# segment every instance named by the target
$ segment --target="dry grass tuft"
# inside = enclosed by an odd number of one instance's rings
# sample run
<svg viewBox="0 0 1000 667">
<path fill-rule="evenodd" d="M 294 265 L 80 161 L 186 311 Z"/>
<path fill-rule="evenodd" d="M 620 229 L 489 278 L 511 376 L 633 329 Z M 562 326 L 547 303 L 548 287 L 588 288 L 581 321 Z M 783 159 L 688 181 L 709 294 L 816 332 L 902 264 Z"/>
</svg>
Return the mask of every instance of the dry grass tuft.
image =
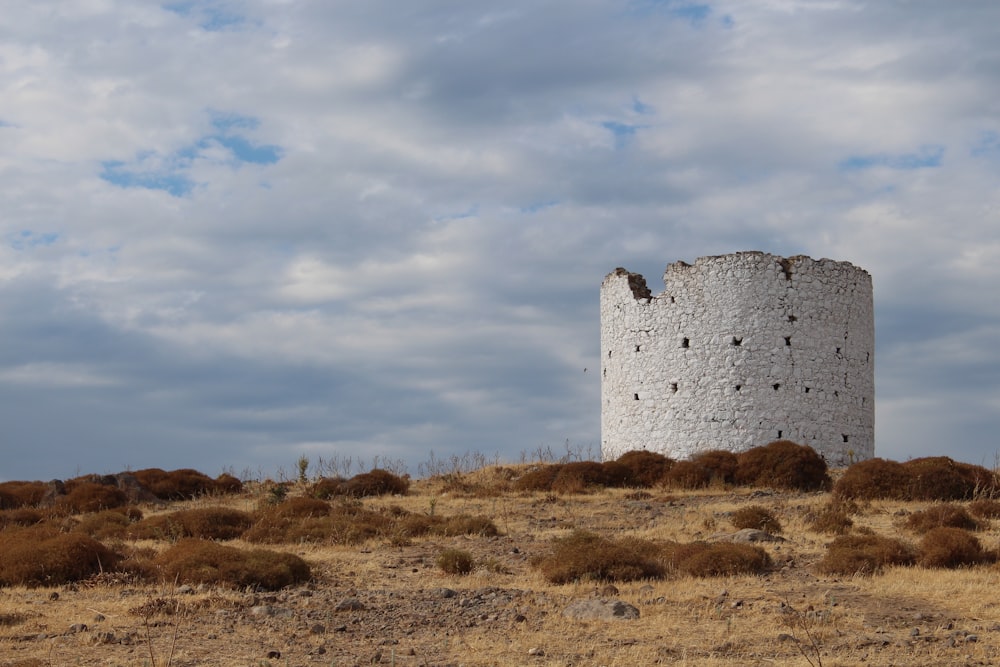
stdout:
<svg viewBox="0 0 1000 667">
<path fill-rule="evenodd" d="M 154 539 L 174 541 L 186 537 L 219 540 L 229 540 L 238 538 L 253 525 L 253 518 L 250 514 L 238 510 L 221 507 L 209 507 L 181 510 L 166 514 L 162 514 L 144 519 L 127 530 L 128 537 L 132 539 Z"/>
<path fill-rule="evenodd" d="M 817 532 L 836 535 L 844 535 L 851 531 L 854 523 L 843 503 L 829 503 L 818 511 L 807 516 L 807 521 L 811 529 Z"/>
<path fill-rule="evenodd" d="M 452 548 L 443 550 L 437 557 L 436 562 L 439 568 L 446 573 L 456 575 L 465 575 L 471 573 L 476 565 L 473 557 L 468 551 Z"/>
<path fill-rule="evenodd" d="M 980 519 L 987 520 L 1000 518 L 1000 501 L 992 499 L 986 499 L 984 498 L 973 501 L 968 505 L 968 509 L 971 514 Z"/>
<path fill-rule="evenodd" d="M 66 483 L 66 494 L 58 497 L 55 504 L 56 509 L 74 513 L 81 513 L 96 512 L 125 506 L 128 502 L 127 494 L 115 485 L 110 485 L 93 482 L 81 482 L 75 483 L 71 481 Z"/>
<path fill-rule="evenodd" d="M 309 565 L 296 555 L 262 549 L 244 550 L 199 539 L 184 539 L 166 550 L 153 560 L 153 565 L 164 581 L 198 584 L 228 585 L 235 587 L 255 587 L 267 590 L 275 590 L 306 581 L 311 577 Z"/>
<path fill-rule="evenodd" d="M 664 559 L 668 566 L 675 571 L 695 577 L 708 577 L 764 574 L 772 568 L 772 560 L 765 550 L 755 545 L 721 542 L 717 543 L 695 542 L 690 544 L 671 543 L 664 547 Z"/>
<path fill-rule="evenodd" d="M 50 488 L 48 484 L 41 482 L 11 481 L 0 483 L 0 509 L 13 509 L 38 506 L 49 492 Z"/>
<path fill-rule="evenodd" d="M 543 556 L 533 559 L 532 563 L 550 583 L 564 584 L 576 581 L 625 581 L 649 578 L 660 578 L 666 572 L 659 556 L 659 547 L 653 542 L 636 538 L 612 540 L 587 531 L 575 530 L 568 536 L 554 540 L 551 552 Z"/>
<path fill-rule="evenodd" d="M 853 575 L 857 574 L 868 575 L 879 573 L 886 567 L 898 565 L 913 565 L 916 561 L 916 553 L 913 546 L 901 540 L 872 534 L 868 535 L 849 535 L 837 537 L 827 548 L 826 553 L 816 567 L 822 574 Z"/>
<path fill-rule="evenodd" d="M 630 484 L 638 487 L 649 488 L 659 484 L 675 462 L 671 459 L 660 453 L 643 450 L 635 450 L 623 454 L 615 461 L 619 464 L 625 466 L 629 471 Z"/>
<path fill-rule="evenodd" d="M 100 572 L 115 569 L 120 559 L 119 555 L 92 538 L 80 533 L 59 533 L 43 528 L 24 528 L 0 532 L 0 585 L 13 586 L 43 586 L 60 585 L 84 579 Z"/>
<path fill-rule="evenodd" d="M 180 469 L 168 472 L 157 468 L 149 468 L 132 473 L 137 481 L 157 497 L 163 500 L 182 500 L 195 498 L 212 493 L 221 492 L 235 487 L 233 480 L 240 482 L 231 476 L 219 477 L 223 481 L 217 484 L 215 480 L 196 470 L 190 469 Z M 242 482 L 238 487 L 242 489 Z"/>
<path fill-rule="evenodd" d="M 967 500 L 974 498 L 992 498 L 1000 493 L 1000 484 L 996 474 L 981 466 L 956 462 L 948 457 L 924 457 L 902 463 L 881 459 L 871 459 L 852 465 L 837 482 L 833 490 L 837 496 L 845 498 L 870 499 L 888 499 L 910 501 L 944 501 Z"/>
<path fill-rule="evenodd" d="M 731 520 L 732 524 L 738 529 L 752 529 L 761 530 L 773 534 L 778 534 L 782 532 L 782 526 L 780 522 L 771 511 L 760 505 L 755 504 L 741 508 L 732 513 Z"/>
<path fill-rule="evenodd" d="M 985 551 L 977 537 L 967 531 L 960 528 L 946 527 L 937 527 L 929 530 L 922 539 L 919 548 L 919 564 L 925 567 L 940 568 L 954 568 L 974 565 L 996 561 L 996 554 Z"/>
<path fill-rule="evenodd" d="M 966 509 L 961 506 L 950 503 L 942 503 L 933 505 L 923 510 L 918 511 L 908 516 L 905 523 L 907 528 L 921 534 L 939 527 L 948 527 L 966 530 L 982 530 L 982 524 L 971 516 Z"/>
<path fill-rule="evenodd" d="M 831 482 L 825 461 L 811 448 L 786 440 L 778 440 L 767 445 L 751 449 L 737 456 L 738 466 L 734 478 L 736 483 L 743 486 L 753 486 L 804 491 L 816 491 L 829 489 Z"/>
</svg>

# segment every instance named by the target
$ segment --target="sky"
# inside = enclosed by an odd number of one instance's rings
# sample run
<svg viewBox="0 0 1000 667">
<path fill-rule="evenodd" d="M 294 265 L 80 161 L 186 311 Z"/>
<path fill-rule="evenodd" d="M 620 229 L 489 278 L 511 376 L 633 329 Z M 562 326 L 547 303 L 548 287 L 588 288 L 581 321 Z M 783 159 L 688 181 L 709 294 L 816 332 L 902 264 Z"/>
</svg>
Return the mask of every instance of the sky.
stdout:
<svg viewBox="0 0 1000 667">
<path fill-rule="evenodd" d="M 152 467 L 270 475 L 295 470 L 298 460 L 401 466 L 417 475 L 427 462 L 471 455 L 512 462 L 543 451 L 594 458 L 600 455 L 600 397 L 599 366 L 599 287 L 605 275 L 620 266 L 643 274 L 656 293 L 666 264 L 745 249 L 854 262 L 873 274 L 876 312 L 876 455 L 897 460 L 937 454 L 992 467 L 1000 451 L 1000 67 L 1000 4 L 989 0 L 725 0 L 705 4 L 670 0 L 369 0 L 362 2 L 319 0 L 48 0 L 8 2 L 0 23 L 0 479 L 47 479 Z"/>
</svg>

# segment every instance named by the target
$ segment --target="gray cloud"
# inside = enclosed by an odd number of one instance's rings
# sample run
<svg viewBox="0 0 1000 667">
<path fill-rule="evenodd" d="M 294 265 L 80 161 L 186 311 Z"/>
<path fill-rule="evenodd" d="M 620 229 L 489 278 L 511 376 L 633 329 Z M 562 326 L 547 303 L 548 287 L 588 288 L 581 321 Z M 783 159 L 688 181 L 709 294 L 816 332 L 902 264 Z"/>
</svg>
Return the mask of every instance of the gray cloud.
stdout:
<svg viewBox="0 0 1000 667">
<path fill-rule="evenodd" d="M 121 2 L 15 7 L 0 20 L 0 195 L 0 415 L 6 424 L 0 478 L 38 478 L 151 466 L 273 470 L 306 456 L 393 457 L 415 464 L 435 454 L 477 450 L 511 459 L 540 447 L 597 447 L 599 436 L 597 291 L 603 276 L 618 265 L 643 273 L 654 290 L 667 262 L 745 249 L 850 260 L 872 271 L 876 292 L 878 390 L 877 453 L 894 459 L 940 452 L 978 462 L 995 453 L 1000 384 L 994 345 L 1000 317 L 991 289 L 1000 279 L 999 111 L 994 98 L 1000 52 L 991 33 L 1000 11 L 991 4 L 821 2 L 512 2 L 502 8 L 421 0 L 356 4 L 184 2 L 161 6 Z"/>
</svg>

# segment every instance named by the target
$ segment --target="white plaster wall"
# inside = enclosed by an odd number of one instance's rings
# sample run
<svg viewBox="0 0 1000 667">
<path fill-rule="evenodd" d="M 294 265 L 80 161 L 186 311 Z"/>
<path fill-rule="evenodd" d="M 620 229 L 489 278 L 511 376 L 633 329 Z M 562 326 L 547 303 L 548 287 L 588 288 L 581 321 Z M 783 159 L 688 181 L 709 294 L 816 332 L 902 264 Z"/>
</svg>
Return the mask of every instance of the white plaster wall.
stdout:
<svg viewBox="0 0 1000 667">
<path fill-rule="evenodd" d="M 618 268 L 603 280 L 601 296 L 602 456 L 610 460 L 629 450 L 648 449 L 681 459 L 712 448 L 740 452 L 781 438 L 812 446 L 834 466 L 874 456 L 874 328 L 872 283 L 869 273 L 849 263 L 801 256 L 783 258 L 755 251 L 697 259 L 692 266 L 679 261 L 666 267 L 663 293 L 651 295 L 642 276 Z"/>
</svg>

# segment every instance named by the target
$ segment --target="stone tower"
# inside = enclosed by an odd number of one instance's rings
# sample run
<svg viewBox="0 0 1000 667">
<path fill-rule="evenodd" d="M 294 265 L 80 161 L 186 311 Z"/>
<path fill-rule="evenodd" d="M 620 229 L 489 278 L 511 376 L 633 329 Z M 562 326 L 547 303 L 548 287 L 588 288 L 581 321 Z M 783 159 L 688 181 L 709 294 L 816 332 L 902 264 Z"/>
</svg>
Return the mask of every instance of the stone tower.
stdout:
<svg viewBox="0 0 1000 667">
<path fill-rule="evenodd" d="M 601 299 L 602 456 L 612 460 L 626 451 L 644 449 L 681 459 L 712 448 L 739 452 L 783 438 L 813 447 L 833 466 L 874 456 L 874 326 L 872 280 L 866 271 L 849 263 L 799 256 L 784 258 L 760 252 L 743 252 L 700 258 L 692 265 L 679 261 L 666 266 L 663 293 L 653 296 L 641 275 L 618 268 L 602 281 Z"/>
</svg>

